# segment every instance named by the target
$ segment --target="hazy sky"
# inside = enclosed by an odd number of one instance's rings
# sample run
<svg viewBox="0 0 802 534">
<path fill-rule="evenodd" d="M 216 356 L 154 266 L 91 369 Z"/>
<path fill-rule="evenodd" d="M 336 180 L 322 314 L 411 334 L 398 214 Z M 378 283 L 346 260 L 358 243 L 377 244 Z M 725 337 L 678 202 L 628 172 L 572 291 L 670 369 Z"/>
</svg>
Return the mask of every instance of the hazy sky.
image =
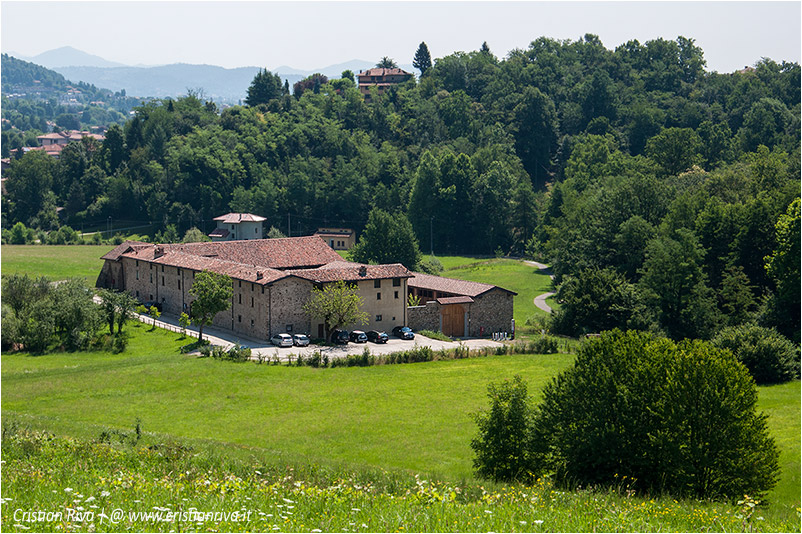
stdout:
<svg viewBox="0 0 802 534">
<path fill-rule="evenodd" d="M 133 2 L 3 1 L 0 5 L 2 51 L 31 56 L 54 48 L 71 46 L 115 62 L 134 64 L 204 63 L 227 67 L 256 66 L 271 68 L 286 65 L 301 69 L 313 69 L 356 59 L 376 61 L 386 54 L 401 64 L 409 64 L 419 43 L 425 40 L 434 59 L 458 51 L 477 50 L 485 40 L 497 56 L 504 57 L 512 48 L 524 48 L 538 36 L 576 40 L 586 33 L 597 34 L 609 50 L 633 38 L 642 42 L 659 37 L 674 39 L 679 35 L 693 38 L 704 51 L 708 70 L 730 72 L 765 58 L 800 62 L 802 4 L 798 1 L 772 2 L 577 2 L 470 2 L 460 1 L 438 2 L 204 2 L 192 1 L 170 2 L 142 1 Z"/>
</svg>

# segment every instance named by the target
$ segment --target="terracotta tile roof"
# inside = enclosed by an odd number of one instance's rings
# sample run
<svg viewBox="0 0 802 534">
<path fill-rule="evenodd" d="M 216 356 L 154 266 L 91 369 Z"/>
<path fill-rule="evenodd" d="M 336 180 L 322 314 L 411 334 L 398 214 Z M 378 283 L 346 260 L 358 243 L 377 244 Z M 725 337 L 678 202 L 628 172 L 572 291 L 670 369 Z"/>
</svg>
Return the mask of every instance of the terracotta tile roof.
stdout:
<svg viewBox="0 0 802 534">
<path fill-rule="evenodd" d="M 125 241 L 101 257 L 101 259 L 117 261 L 119 257 L 129 250 L 135 247 L 150 246 L 148 243 L 137 241 Z"/>
<path fill-rule="evenodd" d="M 359 77 L 368 76 L 390 76 L 397 75 L 408 76 L 412 76 L 412 73 L 407 72 L 399 68 L 372 68 L 364 71 L 358 74 Z"/>
<path fill-rule="evenodd" d="M 211 232 L 211 233 L 207 235 L 210 237 L 216 237 L 223 238 L 228 236 L 230 232 L 226 229 L 217 228 Z"/>
<path fill-rule="evenodd" d="M 459 296 L 455 297 L 448 297 L 435 299 L 440 305 L 459 304 L 473 303 L 475 301 L 471 297 L 465 296 Z"/>
<path fill-rule="evenodd" d="M 410 288 L 416 288 L 429 290 L 461 296 L 476 297 L 496 288 L 511 294 L 516 295 L 517 293 L 493 285 L 475 282 L 454 279 L 415 272 L 414 277 L 409 279 L 408 284 Z"/>
<path fill-rule="evenodd" d="M 235 224 L 243 222 L 261 222 L 266 220 L 267 218 L 256 215 L 248 213 L 228 213 L 228 214 L 217 217 L 212 220 L 221 221 L 225 224 Z"/>
<path fill-rule="evenodd" d="M 116 261 L 123 257 L 196 271 L 208 270 L 223 273 L 233 278 L 260 284 L 268 284 L 291 276 L 315 282 L 328 282 L 340 280 L 352 281 L 394 278 L 408 278 L 414 275 L 401 264 L 367 265 L 345 261 L 318 237 L 303 237 L 259 240 L 173 244 L 153 244 L 131 241 L 120 244 L 101 258 Z"/>
<path fill-rule="evenodd" d="M 234 262 L 277 269 L 295 269 L 312 268 L 336 261 L 342 261 L 341 257 L 334 251 L 320 238 L 316 236 L 232 241 L 190 243 L 170 245 L 165 246 L 199 256 L 223 258 Z"/>
<path fill-rule="evenodd" d="M 232 278 L 259 284 L 267 284 L 286 277 L 288 273 L 281 271 L 264 267 L 247 265 L 218 258 L 208 258 L 170 249 L 165 246 L 163 255 L 156 255 L 157 247 L 153 245 L 136 250 L 132 249 L 121 256 L 149 262 L 159 265 L 163 265 L 197 271 L 207 270 L 228 275 Z"/>
<path fill-rule="evenodd" d="M 289 274 L 315 282 L 331 282 L 341 280 L 350 281 L 369 280 L 393 278 L 410 278 L 413 274 L 401 264 L 368 265 L 343 261 L 336 261 L 315 269 L 285 271 Z"/>
</svg>

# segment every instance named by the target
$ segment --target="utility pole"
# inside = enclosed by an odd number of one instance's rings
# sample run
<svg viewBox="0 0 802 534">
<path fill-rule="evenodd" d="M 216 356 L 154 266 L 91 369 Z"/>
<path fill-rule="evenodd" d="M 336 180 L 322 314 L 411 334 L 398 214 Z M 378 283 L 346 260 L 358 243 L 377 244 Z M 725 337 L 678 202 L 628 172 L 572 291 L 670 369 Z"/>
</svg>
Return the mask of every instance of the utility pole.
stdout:
<svg viewBox="0 0 802 534">
<path fill-rule="evenodd" d="M 433 249 L 433 216 L 431 216 L 430 219 L 430 244 L 431 256 L 434 256 Z"/>
</svg>

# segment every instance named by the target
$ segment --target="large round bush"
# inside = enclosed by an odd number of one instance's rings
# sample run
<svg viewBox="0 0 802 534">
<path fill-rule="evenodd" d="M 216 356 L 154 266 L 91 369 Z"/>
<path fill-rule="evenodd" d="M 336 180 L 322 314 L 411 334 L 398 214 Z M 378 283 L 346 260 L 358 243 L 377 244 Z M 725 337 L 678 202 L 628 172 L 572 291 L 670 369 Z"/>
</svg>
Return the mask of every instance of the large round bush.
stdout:
<svg viewBox="0 0 802 534">
<path fill-rule="evenodd" d="M 774 441 L 768 434 L 766 416 L 756 412 L 757 388 L 748 371 L 730 352 L 701 341 L 674 342 L 645 333 L 614 330 L 584 344 L 580 349 L 574 366 L 560 374 L 544 389 L 544 401 L 536 408 L 531 428 L 530 470 L 534 473 L 554 473 L 559 481 L 573 485 L 615 484 L 624 476 L 634 479 L 636 488 L 647 491 L 716 498 L 730 498 L 762 494 L 774 486 L 778 473 L 778 454 Z"/>
<path fill-rule="evenodd" d="M 752 324 L 728 327 L 721 331 L 713 340 L 714 345 L 720 348 L 729 349 L 749 370 L 755 380 L 759 384 L 769 384 L 785 382 L 799 376 L 799 358 L 796 346 L 774 329 L 762 327 Z"/>
</svg>

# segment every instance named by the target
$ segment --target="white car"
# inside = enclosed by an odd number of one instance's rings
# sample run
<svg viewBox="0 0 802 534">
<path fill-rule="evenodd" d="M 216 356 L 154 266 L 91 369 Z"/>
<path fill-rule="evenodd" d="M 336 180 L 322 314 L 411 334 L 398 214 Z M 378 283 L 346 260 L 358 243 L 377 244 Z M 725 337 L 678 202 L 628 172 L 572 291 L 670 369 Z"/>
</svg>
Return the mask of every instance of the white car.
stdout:
<svg viewBox="0 0 802 534">
<path fill-rule="evenodd" d="M 310 340 L 308 336 L 304 334 L 294 334 L 293 337 L 294 345 L 300 347 L 305 347 L 310 344 Z"/>
<path fill-rule="evenodd" d="M 293 347 L 293 338 L 288 334 L 284 333 L 280 333 L 272 336 L 271 341 L 272 344 L 278 347 Z"/>
</svg>

